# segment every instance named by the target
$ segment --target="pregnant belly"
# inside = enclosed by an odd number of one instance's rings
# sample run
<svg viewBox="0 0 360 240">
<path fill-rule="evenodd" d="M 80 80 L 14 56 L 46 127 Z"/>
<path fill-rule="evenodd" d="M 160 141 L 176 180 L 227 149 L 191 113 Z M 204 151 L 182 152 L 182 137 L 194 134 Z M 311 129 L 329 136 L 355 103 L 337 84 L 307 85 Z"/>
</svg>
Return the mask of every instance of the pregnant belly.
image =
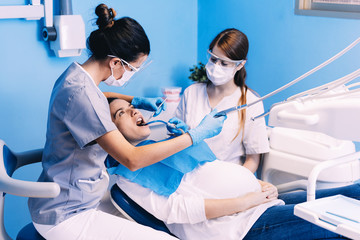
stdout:
<svg viewBox="0 0 360 240">
<path fill-rule="evenodd" d="M 201 193 L 203 197 L 220 198 L 229 198 L 238 197 L 250 192 L 260 191 L 261 187 L 258 181 L 252 172 L 240 165 L 232 163 L 216 160 L 216 161 L 204 164 L 186 176 L 183 180 L 186 185 L 191 185 L 197 193 Z"/>
</svg>

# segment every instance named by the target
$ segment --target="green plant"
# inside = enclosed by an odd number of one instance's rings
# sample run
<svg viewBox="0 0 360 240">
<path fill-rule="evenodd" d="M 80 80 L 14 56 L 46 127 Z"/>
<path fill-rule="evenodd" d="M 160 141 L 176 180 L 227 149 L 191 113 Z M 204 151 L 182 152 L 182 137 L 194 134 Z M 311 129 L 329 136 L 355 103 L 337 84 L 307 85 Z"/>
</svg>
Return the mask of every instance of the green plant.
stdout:
<svg viewBox="0 0 360 240">
<path fill-rule="evenodd" d="M 196 82 L 207 82 L 207 77 L 206 72 L 205 65 L 199 61 L 198 65 L 194 65 L 193 68 L 190 68 L 190 73 L 189 79 Z"/>
</svg>

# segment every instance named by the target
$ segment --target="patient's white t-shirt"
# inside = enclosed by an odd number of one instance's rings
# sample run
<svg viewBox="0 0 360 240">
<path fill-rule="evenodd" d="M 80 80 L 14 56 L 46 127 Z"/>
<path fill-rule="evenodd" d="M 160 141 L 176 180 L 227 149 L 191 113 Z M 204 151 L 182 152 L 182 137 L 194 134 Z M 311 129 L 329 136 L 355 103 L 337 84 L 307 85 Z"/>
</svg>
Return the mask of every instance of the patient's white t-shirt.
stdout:
<svg viewBox="0 0 360 240">
<path fill-rule="evenodd" d="M 261 101 L 246 109 L 246 116 L 244 128 L 244 138 L 242 139 L 243 134 L 241 131 L 235 140 L 234 138 L 239 130 L 239 116 L 237 111 L 234 111 L 227 114 L 227 118 L 224 123 L 222 131 L 216 136 L 204 140 L 209 146 L 219 160 L 233 162 L 239 164 L 240 162 L 240 157 L 249 154 L 259 154 L 269 152 L 269 146 L 266 126 L 264 118 L 261 118 L 254 121 L 250 119 L 264 113 L 263 104 Z M 175 114 L 176 117 L 182 120 L 191 128 L 197 127 L 203 118 L 213 110 L 210 105 L 205 83 L 196 83 L 186 88 Z M 241 92 L 239 87 L 232 94 L 223 98 L 215 108 L 219 111 L 227 109 L 238 105 L 239 98 L 241 97 Z M 259 98 L 249 89 L 247 92 L 247 104 L 251 103 Z"/>
<path fill-rule="evenodd" d="M 205 214 L 204 199 L 217 199 L 232 198 L 242 196 L 250 192 L 261 191 L 261 186 L 251 171 L 240 165 L 217 160 L 205 164 L 186 174 L 177 190 L 167 198 L 163 196 L 158 195 L 152 191 L 128 180 L 118 176 L 117 183 L 122 190 L 131 198 L 146 210 L 159 219 L 165 222 L 171 232 L 181 239 L 214 240 L 222 239 L 233 240 L 242 239 L 256 221 L 266 209 L 272 206 L 284 204 L 282 200 L 275 200 L 233 215 L 207 220 Z"/>
</svg>

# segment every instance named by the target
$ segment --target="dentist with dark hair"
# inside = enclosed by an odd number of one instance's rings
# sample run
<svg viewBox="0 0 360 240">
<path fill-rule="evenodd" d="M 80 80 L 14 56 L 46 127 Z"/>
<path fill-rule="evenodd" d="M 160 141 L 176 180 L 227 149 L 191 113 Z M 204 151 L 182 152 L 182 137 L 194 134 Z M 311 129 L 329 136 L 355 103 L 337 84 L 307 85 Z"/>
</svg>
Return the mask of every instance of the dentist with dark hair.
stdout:
<svg viewBox="0 0 360 240">
<path fill-rule="evenodd" d="M 138 22 L 131 18 L 125 17 L 115 20 L 116 12 L 104 4 L 100 4 L 95 11 L 99 28 L 90 34 L 87 44 L 91 54 L 90 58 L 82 64 L 73 62 L 58 79 L 55 84 L 50 98 L 46 138 L 42 162 L 43 169 L 38 181 L 58 183 L 61 189 L 59 196 L 52 198 L 29 198 L 29 207 L 33 223 L 38 232 L 46 239 L 127 239 L 175 239 L 166 234 L 99 210 L 98 207 L 108 187 L 109 180 L 104 164 L 104 160 L 108 154 L 130 170 L 134 171 L 162 160 L 167 157 L 207 138 L 212 137 L 220 132 L 224 121 L 226 117 L 214 118 L 215 111 L 205 117 L 199 126 L 176 138 L 148 146 L 135 147 L 127 141 L 112 122 L 107 99 L 97 86 L 102 82 L 110 85 L 123 86 L 135 73 L 141 69 L 150 52 L 150 44 L 144 30 Z M 135 107 L 153 111 L 157 110 L 162 102 L 160 98 L 143 98 L 121 95 L 122 98 L 130 103 Z M 144 119 L 136 119 L 139 125 L 144 123 Z M 163 110 L 162 106 L 155 114 Z"/>
</svg>

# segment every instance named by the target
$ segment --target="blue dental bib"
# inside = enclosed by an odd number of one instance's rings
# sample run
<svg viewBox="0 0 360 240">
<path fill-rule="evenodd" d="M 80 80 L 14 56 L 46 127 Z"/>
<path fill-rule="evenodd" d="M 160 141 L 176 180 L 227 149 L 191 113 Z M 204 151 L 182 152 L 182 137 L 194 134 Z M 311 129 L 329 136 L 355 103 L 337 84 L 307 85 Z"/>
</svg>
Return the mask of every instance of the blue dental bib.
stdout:
<svg viewBox="0 0 360 240">
<path fill-rule="evenodd" d="M 192 171 L 197 167 L 207 162 L 216 161 L 216 157 L 205 142 L 200 142 L 199 144 L 193 145 L 159 162 L 135 171 L 131 171 L 127 168 L 119 163 L 109 155 L 105 162 L 109 174 L 117 174 L 127 179 L 144 187 L 152 190 L 159 195 L 168 196 L 175 192 L 179 185 L 184 175 L 185 174 Z M 150 140 L 145 140 L 136 146 L 141 146 L 156 143 L 156 141 Z"/>
</svg>

